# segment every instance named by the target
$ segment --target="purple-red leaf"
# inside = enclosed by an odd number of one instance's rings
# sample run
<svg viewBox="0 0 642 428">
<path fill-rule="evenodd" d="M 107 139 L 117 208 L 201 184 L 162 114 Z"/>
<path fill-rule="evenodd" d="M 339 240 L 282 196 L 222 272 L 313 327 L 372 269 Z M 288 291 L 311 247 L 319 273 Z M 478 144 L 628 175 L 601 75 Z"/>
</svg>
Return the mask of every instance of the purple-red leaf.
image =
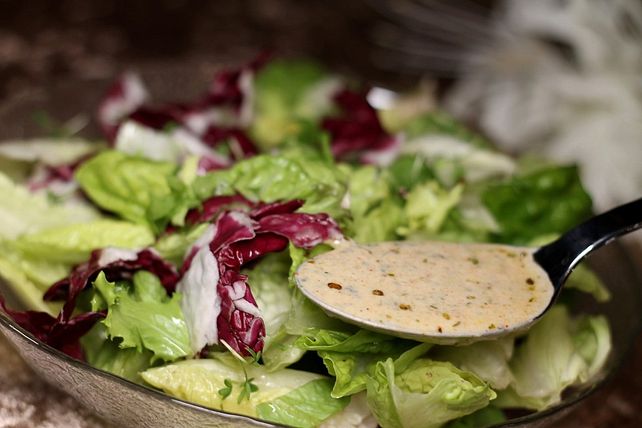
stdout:
<svg viewBox="0 0 642 428">
<path fill-rule="evenodd" d="M 369 105 L 364 95 L 347 89 L 338 93 L 335 97 L 335 101 L 343 111 L 343 116 L 325 118 L 321 126 L 331 134 L 331 147 L 333 155 L 338 159 L 346 159 L 355 158 L 364 163 L 371 163 L 384 164 L 390 162 L 400 147 L 398 138 L 387 133 L 380 123 L 376 110 Z"/>
<path fill-rule="evenodd" d="M 240 194 L 236 195 L 224 196 L 214 196 L 202 202 L 200 207 L 189 210 L 185 218 L 186 224 L 191 225 L 212 221 L 225 210 L 236 209 L 243 207 L 252 207 L 257 205 Z"/>
<path fill-rule="evenodd" d="M 247 356 L 262 349 L 265 329 L 260 312 L 252 295 L 246 276 L 239 274 L 242 267 L 266 254 L 286 249 L 289 241 L 302 248 L 310 248 L 326 240 L 343 238 L 338 225 L 326 214 L 295 213 L 303 204 L 302 200 L 284 201 L 269 203 L 252 203 L 239 196 L 213 197 L 204 204 L 201 210 L 188 215 L 189 224 L 217 216 L 214 225 L 210 226 L 193 246 L 181 269 L 182 277 L 178 287 L 183 294 L 182 306 L 196 347 L 223 342 L 240 355 Z M 234 202 L 240 204 L 244 211 L 227 211 Z M 214 315 L 216 319 L 216 331 L 211 325 Z M 207 291 L 209 287 L 216 287 L 216 294 Z M 214 301 L 202 302 L 203 295 Z M 214 310 L 219 313 L 203 313 Z M 210 253 L 203 253 L 205 247 Z M 202 349 L 194 349 L 198 353 Z"/>
<path fill-rule="evenodd" d="M 309 249 L 325 241 L 332 240 L 341 239 L 342 235 L 338 226 L 334 220 L 326 214 L 286 213 L 281 214 L 275 214 L 266 216 L 258 220 L 257 233 L 271 232 L 288 238 L 295 246 L 303 248 Z"/>
<path fill-rule="evenodd" d="M 132 73 L 125 73 L 115 82 L 109 90 L 99 106 L 98 113 L 98 121 L 104 133 L 108 140 L 113 141 L 117 133 L 120 123 L 133 112 L 135 111 L 147 101 L 148 95 L 143 83 L 137 75 Z"/>
<path fill-rule="evenodd" d="M 70 319 L 62 319 L 62 312 L 58 317 L 54 317 L 44 312 L 32 311 L 17 311 L 8 308 L 2 296 L 0 294 L 0 307 L 19 325 L 32 334 L 39 340 L 57 349 L 78 360 L 84 360 L 84 356 L 79 341 L 79 339 L 91 329 L 96 322 L 105 317 L 105 313 L 101 312 L 89 312 L 78 315 Z"/>
<path fill-rule="evenodd" d="M 69 320 L 73 311 L 77 297 L 91 281 L 95 279 L 99 272 L 103 271 L 107 279 L 112 282 L 123 279 L 130 279 L 137 270 L 146 270 L 156 275 L 169 294 L 173 292 L 178 281 L 178 274 L 173 266 L 152 250 L 144 249 L 138 252 L 134 251 L 110 248 L 106 248 L 93 251 L 88 261 L 75 267 L 69 276 L 55 283 L 45 292 L 44 300 L 65 300 L 66 302 L 61 313 L 64 320 Z"/>
</svg>

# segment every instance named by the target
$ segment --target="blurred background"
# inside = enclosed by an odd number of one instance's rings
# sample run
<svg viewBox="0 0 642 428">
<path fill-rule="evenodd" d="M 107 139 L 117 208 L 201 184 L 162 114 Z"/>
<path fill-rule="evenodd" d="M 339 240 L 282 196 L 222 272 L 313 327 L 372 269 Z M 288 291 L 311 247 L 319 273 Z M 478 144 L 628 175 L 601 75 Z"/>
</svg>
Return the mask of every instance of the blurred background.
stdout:
<svg viewBox="0 0 642 428">
<path fill-rule="evenodd" d="M 640 196 L 642 189 L 642 2 L 638 0 L 516 0 L 496 1 L 364 0 L 350 1 L 328 0 L 254 0 L 220 1 L 160 0 L 98 1 L 74 0 L 17 2 L 0 0 L 0 110 L 25 94 L 66 81 L 110 79 L 125 69 L 190 68 L 198 75 L 208 74 L 224 65 L 239 65 L 267 49 L 284 56 L 309 56 L 320 60 L 334 69 L 392 89 L 422 88 L 425 98 L 439 103 L 510 151 L 538 150 L 562 161 L 581 162 L 585 181 L 594 195 L 598 211 Z M 596 393 L 557 427 L 642 426 L 642 339 L 638 344 L 627 364 L 608 387 Z M 0 413 L 29 408 L 0 397 Z"/>
</svg>

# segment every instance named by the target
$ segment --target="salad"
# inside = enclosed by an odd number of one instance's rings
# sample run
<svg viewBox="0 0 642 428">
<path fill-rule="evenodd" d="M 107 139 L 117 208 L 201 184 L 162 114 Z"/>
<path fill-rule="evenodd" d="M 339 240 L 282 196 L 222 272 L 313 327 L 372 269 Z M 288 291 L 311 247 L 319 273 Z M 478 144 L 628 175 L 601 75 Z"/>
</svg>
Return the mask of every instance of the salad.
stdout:
<svg viewBox="0 0 642 428">
<path fill-rule="evenodd" d="M 239 69 L 219 71 L 203 95 L 189 102 L 154 103 L 138 75 L 123 74 L 108 91 L 96 114 L 105 138 L 94 142 L 70 135 L 0 144 L 0 274 L 26 312 L 0 299 L 3 310 L 39 340 L 94 367 L 200 405 L 296 427 L 482 427 L 505 421 L 505 409 L 543 410 L 559 402 L 565 388 L 585 382 L 600 371 L 610 353 L 610 329 L 604 316 L 571 315 L 563 297 L 528 333 L 458 347 L 420 343 L 361 329 L 330 317 L 299 293 L 291 277 L 303 260 L 331 249 L 334 242 L 348 238 L 361 243 L 395 240 L 433 240 L 541 245 L 591 215 L 591 200 L 583 188 L 576 167 L 532 158 L 517 159 L 496 151 L 490 143 L 440 110 L 409 110 L 398 103 L 383 111 L 372 108 L 366 87 L 310 61 L 260 58 Z M 609 298 L 608 291 L 588 269 L 578 268 L 565 289 L 591 293 L 598 302 Z"/>
</svg>

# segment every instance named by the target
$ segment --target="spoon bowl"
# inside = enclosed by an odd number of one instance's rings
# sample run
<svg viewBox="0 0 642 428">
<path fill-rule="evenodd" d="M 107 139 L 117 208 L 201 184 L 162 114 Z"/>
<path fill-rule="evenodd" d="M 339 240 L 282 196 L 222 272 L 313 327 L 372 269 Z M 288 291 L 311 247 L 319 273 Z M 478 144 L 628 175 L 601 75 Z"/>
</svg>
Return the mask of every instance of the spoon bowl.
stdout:
<svg viewBox="0 0 642 428">
<path fill-rule="evenodd" d="M 308 260 L 300 266 L 295 275 L 295 281 L 301 292 L 331 315 L 365 328 L 405 338 L 442 344 L 461 344 L 490 339 L 526 330 L 552 306 L 571 272 L 588 254 L 622 235 L 642 227 L 642 198 L 592 218 L 567 232 L 555 241 L 540 248 L 519 247 L 495 244 L 465 244 L 424 241 L 416 242 L 403 241 L 361 245 L 348 241 L 340 243 L 335 249 Z"/>
</svg>

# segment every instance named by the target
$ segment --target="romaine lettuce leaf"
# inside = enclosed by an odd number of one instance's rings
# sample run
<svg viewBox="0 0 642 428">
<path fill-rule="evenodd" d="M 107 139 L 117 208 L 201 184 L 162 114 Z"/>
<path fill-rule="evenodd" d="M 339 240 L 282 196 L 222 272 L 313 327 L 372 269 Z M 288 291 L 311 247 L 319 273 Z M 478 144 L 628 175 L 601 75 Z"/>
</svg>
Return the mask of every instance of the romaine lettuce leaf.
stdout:
<svg viewBox="0 0 642 428">
<path fill-rule="evenodd" d="M 115 151 L 105 151 L 80 166 L 76 172 L 76 178 L 84 192 L 101 208 L 115 213 L 123 218 L 136 223 L 149 225 L 154 232 L 160 232 L 176 213 L 185 212 L 188 205 L 195 202 L 188 187 L 176 176 L 178 167 L 171 163 L 153 161 Z"/>
<path fill-rule="evenodd" d="M 3 197 L 3 202 L 0 208 L 0 238 L 13 239 L 25 233 L 32 232 L 47 228 L 51 228 L 87 222 L 100 216 L 94 209 L 83 206 L 67 206 L 54 203 L 43 194 L 32 194 L 24 187 L 14 183 L 4 174 L 0 171 L 0 193 Z"/>
<path fill-rule="evenodd" d="M 269 419 L 274 422 L 306 427 L 318 426 L 320 422 L 339 412 L 348 405 L 349 399 L 334 399 L 330 397 L 331 381 L 317 374 L 289 369 L 285 369 L 274 372 L 267 372 L 262 366 L 246 364 L 232 357 L 227 357 L 215 354 L 212 359 L 188 360 L 150 369 L 142 373 L 143 379 L 150 384 L 176 397 L 224 411 Z M 253 385 L 247 391 L 249 382 Z"/>
<path fill-rule="evenodd" d="M 153 356 L 151 352 L 145 349 L 141 351 L 134 348 L 121 349 L 115 341 L 109 339 L 104 325 L 97 323 L 86 335 L 81 338 L 81 341 L 87 362 L 94 367 L 116 375 L 137 383 L 142 383 L 142 379 L 140 373 L 150 367 L 150 362 Z"/>
<path fill-rule="evenodd" d="M 301 119 L 315 120 L 332 110 L 332 97 L 342 84 L 341 80 L 332 76 L 318 64 L 308 61 L 274 60 L 257 73 L 254 83 L 255 93 L 255 119 L 252 125 L 251 134 L 263 148 L 269 148 L 279 144 L 286 138 L 298 132 Z"/>
<path fill-rule="evenodd" d="M 292 157 L 260 155 L 239 162 L 229 169 L 210 173 L 195 179 L 193 186 L 196 196 L 201 200 L 216 195 L 230 195 L 238 193 L 254 201 L 273 202 L 281 200 L 303 199 L 305 203 L 300 211 L 312 213 L 327 213 L 339 221 L 345 212 L 341 207 L 341 202 L 346 192 L 346 178 L 340 169 L 314 159 Z"/>
<path fill-rule="evenodd" d="M 392 359 L 377 363 L 373 372 L 367 379 L 367 396 L 369 405 L 382 428 L 400 427 L 411 428 L 423 428 L 438 427 L 449 421 L 471 413 L 487 406 L 496 396 L 495 392 L 485 383 L 474 374 L 460 370 L 448 362 L 439 362 L 424 358 L 413 361 L 406 369 L 398 373 Z"/>
<path fill-rule="evenodd" d="M 440 346 L 435 348 L 431 353 L 431 357 L 437 360 L 450 362 L 461 369 L 473 373 L 496 389 L 505 389 L 512 382 L 513 378 L 509 365 L 509 362 L 512 356 L 514 339 L 511 337 L 508 337 L 490 341 L 482 341 L 464 346 Z"/>
<path fill-rule="evenodd" d="M 406 204 L 404 208 L 407 219 L 407 225 L 398 228 L 398 232 L 402 235 L 413 239 L 433 237 L 439 233 L 449 215 L 461 200 L 463 189 L 463 185 L 458 185 L 449 190 L 442 187 L 435 181 L 430 181 L 423 184 L 415 186 L 408 194 L 406 198 Z"/>
<path fill-rule="evenodd" d="M 65 276 L 67 270 L 65 266 L 60 264 L 42 263 L 32 260 L 26 259 L 19 254 L 18 250 L 12 248 L 9 243 L 0 240 L 0 276 L 7 284 L 10 288 L 13 295 L 26 309 L 45 312 L 51 315 L 57 314 L 60 308 L 60 304 L 45 302 L 42 297 L 45 289 L 53 282 Z M 42 278 L 52 278 L 51 281 L 39 279 Z"/>
<path fill-rule="evenodd" d="M 134 274 L 133 287 L 120 287 L 107 281 L 102 271 L 94 282 L 94 287 L 104 300 L 108 308 L 107 316 L 103 322 L 111 339 L 115 339 L 121 349 L 133 348 L 140 352 L 146 349 L 153 353 L 152 362 L 157 360 L 172 361 L 191 355 L 191 349 L 187 327 L 179 305 L 180 301 L 180 293 L 176 293 L 170 298 L 156 276 L 146 271 L 139 271 Z"/>
<path fill-rule="evenodd" d="M 267 403 L 258 404 L 256 410 L 258 417 L 265 420 L 295 427 L 310 428 L 316 427 L 326 419 L 344 409 L 350 403 L 348 398 L 337 399 L 329 398 L 332 385 L 331 379 L 319 379 L 311 381 L 296 389 Z"/>
<path fill-rule="evenodd" d="M 403 130 L 408 140 L 413 140 L 425 135 L 442 135 L 449 136 L 478 147 L 485 148 L 490 148 L 491 144 L 481 136 L 471 131 L 455 118 L 442 111 L 434 111 L 415 118 L 405 125 Z"/>
<path fill-rule="evenodd" d="M 538 236 L 563 233 L 591 215 L 591 199 L 584 189 L 580 181 L 577 168 L 572 166 L 546 168 L 521 176 L 517 176 L 505 182 L 489 185 L 482 194 L 482 200 L 502 228 L 496 238 L 501 241 L 516 244 L 527 243 Z"/>
<path fill-rule="evenodd" d="M 404 211 L 402 207 L 402 199 L 391 193 L 388 182 L 388 176 L 381 170 L 370 165 L 358 168 L 354 168 L 350 174 L 347 200 L 349 201 L 349 208 L 352 218 L 352 222 L 350 226 L 352 236 L 355 241 L 363 243 L 393 240 L 398 237 L 396 231 L 405 221 Z"/>
<path fill-rule="evenodd" d="M 37 259 L 63 263 L 71 265 L 80 263 L 88 259 L 90 254 L 93 250 L 108 247 L 116 247 L 130 249 L 142 248 L 152 244 L 154 240 L 154 236 L 147 226 L 122 221 L 103 219 L 85 223 L 47 229 L 32 233 L 23 235 L 16 240 L 14 245 L 26 255 Z"/>
</svg>

